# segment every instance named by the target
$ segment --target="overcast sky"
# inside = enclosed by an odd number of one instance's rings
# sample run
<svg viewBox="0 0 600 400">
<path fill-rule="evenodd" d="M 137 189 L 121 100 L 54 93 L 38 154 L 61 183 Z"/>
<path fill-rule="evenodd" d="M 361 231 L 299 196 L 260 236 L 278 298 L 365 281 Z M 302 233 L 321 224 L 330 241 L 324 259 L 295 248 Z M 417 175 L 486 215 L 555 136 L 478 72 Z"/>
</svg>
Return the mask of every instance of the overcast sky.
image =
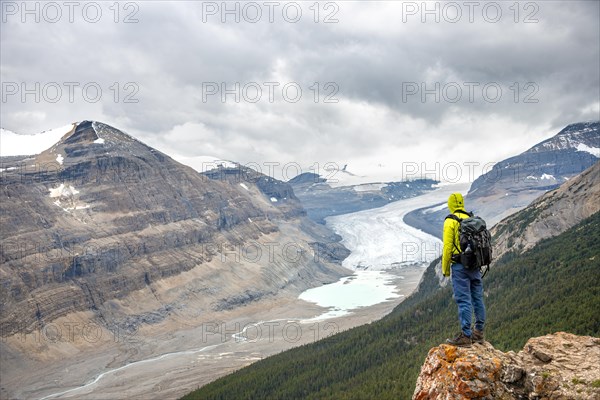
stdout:
<svg viewBox="0 0 600 400">
<path fill-rule="evenodd" d="M 428 2 L 424 11 L 423 2 L 227 2 L 225 11 L 222 2 L 120 2 L 29 3 L 2 1 L 1 52 L 2 105 L 0 126 L 18 133 L 34 133 L 90 118 L 108 123 L 175 157 L 213 156 L 243 163 L 298 163 L 304 168 L 334 162 L 356 172 L 391 178 L 399 176 L 402 163 L 417 163 L 422 170 L 432 170 L 451 162 L 489 164 L 523 151 L 572 122 L 600 119 L 600 13 L 598 1 L 476 2 Z"/>
</svg>

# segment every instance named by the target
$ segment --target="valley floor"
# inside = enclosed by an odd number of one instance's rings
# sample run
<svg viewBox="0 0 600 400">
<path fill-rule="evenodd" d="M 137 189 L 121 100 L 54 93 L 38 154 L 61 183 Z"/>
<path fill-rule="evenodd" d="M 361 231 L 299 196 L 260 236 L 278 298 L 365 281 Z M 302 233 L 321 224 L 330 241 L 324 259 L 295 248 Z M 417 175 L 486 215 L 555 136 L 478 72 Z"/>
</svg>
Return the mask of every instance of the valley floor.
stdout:
<svg viewBox="0 0 600 400">
<path fill-rule="evenodd" d="M 129 351 L 137 351 L 140 359 L 123 366 L 103 368 L 120 357 L 121 346 L 97 349 L 63 361 L 53 361 L 49 363 L 23 361 L 28 367 L 28 374 L 14 374 L 9 371 L 3 374 L 2 387 L 14 389 L 3 393 L 2 398 L 35 399 L 120 399 L 145 398 L 175 399 L 207 383 L 253 362 L 296 346 L 325 338 L 335 333 L 379 319 L 387 314 L 417 287 L 423 271 L 421 267 L 409 267 L 395 270 L 397 277 L 392 283 L 400 297 L 371 306 L 355 309 L 352 313 L 336 318 L 318 319 L 328 310 L 288 295 L 258 302 L 218 316 L 218 320 L 207 322 L 197 327 L 158 337 L 127 338 L 139 342 L 138 346 L 127 345 Z"/>
</svg>

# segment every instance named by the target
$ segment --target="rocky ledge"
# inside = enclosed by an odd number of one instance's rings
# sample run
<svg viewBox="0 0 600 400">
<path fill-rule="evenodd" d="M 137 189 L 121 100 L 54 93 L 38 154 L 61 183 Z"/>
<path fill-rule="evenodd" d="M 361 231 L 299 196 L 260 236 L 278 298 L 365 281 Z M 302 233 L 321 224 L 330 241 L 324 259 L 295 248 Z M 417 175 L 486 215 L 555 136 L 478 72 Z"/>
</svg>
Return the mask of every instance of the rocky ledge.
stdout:
<svg viewBox="0 0 600 400">
<path fill-rule="evenodd" d="M 430 350 L 418 378 L 413 400 L 436 399 L 546 399 L 550 400 L 569 399 L 600 399 L 600 338 L 581 336 L 560 332 L 554 334 L 530 339 L 519 353 L 510 352 L 504 353 L 496 349 L 488 342 L 482 345 L 476 344 L 469 348 L 461 348 L 444 344 Z"/>
</svg>

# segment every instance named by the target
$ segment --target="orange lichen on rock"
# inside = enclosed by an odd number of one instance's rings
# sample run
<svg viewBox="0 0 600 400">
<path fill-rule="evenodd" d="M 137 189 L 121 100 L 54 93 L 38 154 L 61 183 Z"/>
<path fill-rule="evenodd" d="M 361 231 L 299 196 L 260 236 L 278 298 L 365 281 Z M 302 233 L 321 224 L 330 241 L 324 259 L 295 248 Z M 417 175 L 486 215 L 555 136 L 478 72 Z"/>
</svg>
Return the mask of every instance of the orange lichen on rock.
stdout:
<svg viewBox="0 0 600 400">
<path fill-rule="evenodd" d="M 512 352 L 504 353 L 495 349 L 490 343 L 476 344 L 469 348 L 462 348 L 444 344 L 430 350 L 421 370 L 413 397 L 416 400 L 439 399 L 444 400 L 481 399 L 580 399 L 584 400 L 600 399 L 600 367 L 600 339 L 559 332 L 553 335 L 530 339 L 522 351 L 517 354 Z"/>
</svg>

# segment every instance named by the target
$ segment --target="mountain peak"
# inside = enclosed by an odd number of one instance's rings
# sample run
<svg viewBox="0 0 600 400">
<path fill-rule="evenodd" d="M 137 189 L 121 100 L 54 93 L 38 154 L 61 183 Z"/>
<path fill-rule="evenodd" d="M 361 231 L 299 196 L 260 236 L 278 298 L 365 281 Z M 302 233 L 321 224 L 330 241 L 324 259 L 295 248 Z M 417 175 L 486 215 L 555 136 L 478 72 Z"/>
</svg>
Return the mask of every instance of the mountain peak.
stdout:
<svg viewBox="0 0 600 400">
<path fill-rule="evenodd" d="M 591 154 L 600 159 L 600 121 L 588 121 L 569 124 L 554 136 L 537 144 L 524 153 L 564 150 L 571 150 L 586 152 Z"/>
<path fill-rule="evenodd" d="M 469 204 L 491 225 L 526 206 L 541 194 L 545 192 L 556 188 L 566 181 L 579 174 L 596 163 L 600 158 L 600 121 L 591 121 L 570 124 L 553 136 L 539 143 L 523 153 L 498 162 L 491 170 L 474 181 L 469 191 Z"/>
<path fill-rule="evenodd" d="M 596 120 L 592 120 L 588 121 L 584 121 L 575 123 L 572 123 L 566 126 L 561 132 L 574 131 L 578 131 L 587 129 L 589 130 L 593 129 L 597 129 L 597 127 L 600 122 L 600 121 Z"/>
<path fill-rule="evenodd" d="M 133 156 L 141 158 L 145 158 L 150 154 L 161 157 L 165 155 L 148 146 L 131 136 L 109 125 L 96 121 L 85 120 L 74 124 L 73 128 L 61 137 L 61 139 L 52 146 L 35 157 L 38 162 L 49 162 L 56 161 L 62 165 L 65 160 L 69 163 L 78 162 L 91 157 L 102 157 L 113 156 L 129 157 Z"/>
<path fill-rule="evenodd" d="M 94 122 L 85 120 L 79 123 L 75 124 L 74 129 L 67 133 L 61 139 L 64 143 L 68 143 L 70 144 L 87 142 L 92 141 L 92 142 L 100 138 L 99 137 L 96 132 L 94 128 Z"/>
<path fill-rule="evenodd" d="M 133 137 L 107 124 L 96 121 L 85 120 L 75 124 L 75 129 L 61 138 L 61 142 L 68 144 L 73 144 L 77 143 L 86 144 L 105 144 L 107 141 L 111 143 L 131 143 L 133 142 L 142 143 Z"/>
</svg>

